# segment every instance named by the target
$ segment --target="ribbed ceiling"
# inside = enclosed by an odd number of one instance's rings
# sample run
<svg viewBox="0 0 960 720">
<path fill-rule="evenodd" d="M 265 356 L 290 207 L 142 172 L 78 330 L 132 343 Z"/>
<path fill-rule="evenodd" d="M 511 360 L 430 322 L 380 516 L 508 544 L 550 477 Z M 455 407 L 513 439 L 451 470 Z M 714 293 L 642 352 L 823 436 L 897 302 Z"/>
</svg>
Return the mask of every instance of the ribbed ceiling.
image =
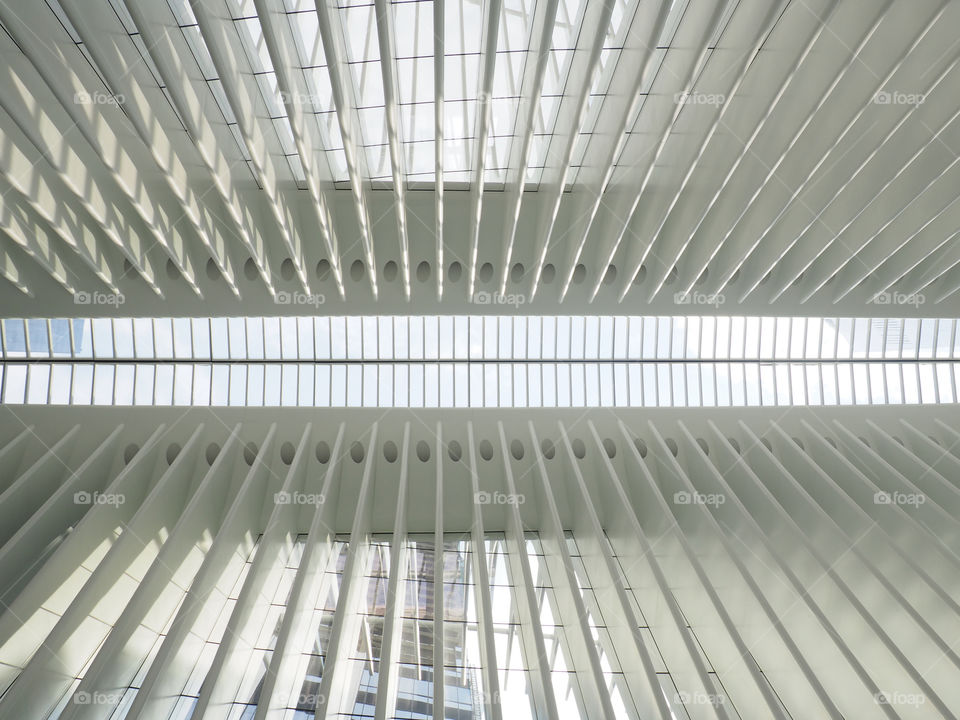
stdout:
<svg viewBox="0 0 960 720">
<path fill-rule="evenodd" d="M 957 188 L 958 4 L 947 0 L 614 0 L 495 0 L 335 2 L 331 0 L 48 0 L 1 6 L 0 126 L 3 136 L 0 188 L 0 299 L 22 317 L 36 300 L 66 308 L 78 294 L 123 294 L 138 315 L 155 314 L 158 300 L 173 306 L 166 314 L 205 314 L 240 303 L 248 315 L 264 313 L 282 291 L 321 295 L 337 308 L 431 307 L 448 302 L 465 311 L 479 292 L 521 295 L 538 313 L 569 304 L 688 311 L 677 296 L 721 293 L 730 306 L 776 306 L 780 315 L 805 305 L 823 316 L 835 304 L 858 316 L 884 294 L 923 295 L 928 315 L 956 315 L 960 285 Z"/>
<path fill-rule="evenodd" d="M 21 425 L 0 429 L 0 459 L 9 470 L 0 483 L 0 692 L 0 718 L 224 719 L 473 718 L 480 720 L 727 720 L 835 718 L 954 718 L 960 705 L 957 583 L 960 561 L 956 411 L 874 408 L 869 420 L 857 409 L 661 412 L 544 411 L 521 418 L 497 411 L 357 412 L 345 418 L 293 408 L 284 414 L 151 408 L 127 411 L 117 426 L 115 410 L 24 408 Z"/>
</svg>

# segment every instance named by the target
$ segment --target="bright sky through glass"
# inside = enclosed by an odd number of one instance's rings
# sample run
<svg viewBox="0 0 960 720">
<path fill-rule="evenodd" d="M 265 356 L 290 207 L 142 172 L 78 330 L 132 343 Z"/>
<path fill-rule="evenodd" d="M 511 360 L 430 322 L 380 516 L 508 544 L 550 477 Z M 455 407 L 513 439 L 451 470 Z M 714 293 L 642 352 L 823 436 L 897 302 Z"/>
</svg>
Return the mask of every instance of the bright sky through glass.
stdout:
<svg viewBox="0 0 960 720">
<path fill-rule="evenodd" d="M 700 360 L 943 359 L 960 357 L 960 340 L 955 319 L 734 317 L 690 316 L 671 317 L 633 316 L 328 316 L 318 317 L 52 319 L 3 319 L 1 352 L 5 358 L 43 358 L 246 361 L 475 361 L 584 360 L 603 361 Z"/>
<path fill-rule="evenodd" d="M 603 317 L 393 316 L 298 318 L 7 319 L 1 323 L 3 356 L 0 397 L 5 404 L 50 404 L 351 407 L 620 407 L 881 404 L 957 402 L 960 350 L 955 320 L 701 317 Z"/>
</svg>

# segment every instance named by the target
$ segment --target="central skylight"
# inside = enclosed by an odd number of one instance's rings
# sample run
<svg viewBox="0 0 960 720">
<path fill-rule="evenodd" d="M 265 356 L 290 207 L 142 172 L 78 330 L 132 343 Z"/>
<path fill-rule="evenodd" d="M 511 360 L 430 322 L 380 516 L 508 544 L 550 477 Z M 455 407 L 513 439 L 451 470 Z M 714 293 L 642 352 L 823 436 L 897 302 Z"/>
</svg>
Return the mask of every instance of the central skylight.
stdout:
<svg viewBox="0 0 960 720">
<path fill-rule="evenodd" d="M 960 356 L 957 320 L 833 318 L 536 316 L 309 317 L 305 318 L 221 318 L 9 319 L 2 321 L 1 399 L 6 404 L 222 405 L 348 407 L 619 407 L 881 404 L 957 402 Z"/>
<path fill-rule="evenodd" d="M 498 362 L 580 360 L 604 362 L 676 360 L 695 361 L 738 360 L 757 362 L 792 360 L 914 360 L 959 358 L 960 346 L 956 319 L 684 316 L 327 316 L 315 317 L 50 319 L 3 319 L 1 355 L 8 360 L 23 358 L 166 361 L 397 362 L 422 361 L 491 361 Z"/>
</svg>

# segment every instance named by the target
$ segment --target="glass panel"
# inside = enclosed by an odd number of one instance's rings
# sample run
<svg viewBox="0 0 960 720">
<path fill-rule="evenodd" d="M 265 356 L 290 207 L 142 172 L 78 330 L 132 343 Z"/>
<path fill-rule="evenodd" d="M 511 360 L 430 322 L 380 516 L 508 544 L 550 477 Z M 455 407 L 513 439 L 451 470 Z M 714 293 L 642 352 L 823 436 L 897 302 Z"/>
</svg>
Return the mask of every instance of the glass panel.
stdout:
<svg viewBox="0 0 960 720">
<path fill-rule="evenodd" d="M 874 372 L 804 365 L 789 369 L 781 363 L 815 357 L 897 361 L 918 356 L 936 363 L 916 398 L 925 402 L 955 402 L 953 390 L 940 392 L 936 380 L 948 376 L 956 337 L 956 320 L 775 318 L 557 317 L 552 318 L 434 316 L 424 317 L 267 318 L 39 320 L 3 320 L 6 358 L 24 358 L 29 349 L 31 362 L 49 363 L 51 348 L 57 364 L 96 355 L 98 365 L 114 365 L 115 359 L 140 359 L 133 392 L 105 390 L 106 377 L 121 381 L 113 369 L 97 375 L 97 403 L 155 403 L 272 405 L 463 407 L 588 406 L 708 406 L 719 402 L 777 404 L 834 403 L 819 388 L 832 373 L 839 402 L 880 402 L 887 394 L 873 385 Z M 673 366 L 671 359 L 708 360 L 728 354 L 722 337 L 729 337 L 729 354 L 743 356 L 750 368 L 711 362 Z M 181 375 L 161 366 L 166 358 L 202 361 Z M 333 359 L 332 367 L 284 366 L 269 361 L 310 361 L 315 357 Z M 481 352 L 494 363 L 456 366 L 454 357 L 479 359 Z M 217 369 L 205 369 L 202 388 L 193 387 L 199 368 L 212 359 Z M 541 356 L 560 358 L 540 365 L 511 361 Z M 31 390 L 24 399 L 41 404 L 46 394 Z M 777 356 L 776 364 L 756 368 L 756 360 Z M 595 358 L 586 362 L 566 363 L 568 356 Z M 745 387 L 744 371 L 758 378 Z M 912 377 L 921 378 L 915 367 L 904 366 Z M 235 366 L 227 373 L 221 364 L 229 359 Z M 424 363 L 389 362 L 424 359 Z M 642 361 L 628 370 L 629 360 Z M 82 402 L 83 392 L 69 402 Z"/>
</svg>

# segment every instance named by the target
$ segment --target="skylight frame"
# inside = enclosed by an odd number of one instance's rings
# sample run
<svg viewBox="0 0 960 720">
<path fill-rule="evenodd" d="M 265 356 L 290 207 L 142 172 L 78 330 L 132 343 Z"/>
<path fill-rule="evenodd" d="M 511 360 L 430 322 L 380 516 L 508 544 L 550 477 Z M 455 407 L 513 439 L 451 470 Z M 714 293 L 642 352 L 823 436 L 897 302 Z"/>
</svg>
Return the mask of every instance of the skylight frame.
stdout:
<svg viewBox="0 0 960 720">
<path fill-rule="evenodd" d="M 323 317 L 190 318 L 6 319 L 0 322 L 0 403 L 35 404 L 363 407 L 735 407 L 849 404 L 960 403 L 960 339 L 956 319 L 564 316 L 327 316 Z"/>
<path fill-rule="evenodd" d="M 239 362 L 77 361 L 57 363 L 47 358 L 0 361 L 0 403 L 10 406 L 25 405 L 372 408 L 548 408 L 781 407 L 851 405 L 955 404 L 960 402 L 960 361 L 791 361 L 768 363 L 734 361 L 603 362 L 577 361 L 535 362 L 312 362 L 254 361 Z"/>
<path fill-rule="evenodd" d="M 960 359 L 959 318 L 826 318 L 737 316 L 439 315 L 417 316 L 335 316 L 212 317 L 208 318 L 7 318 L 0 321 L 0 359 L 33 359 L 50 356 L 97 361 L 120 360 L 256 361 L 260 360 L 394 362 L 420 361 L 511 362 L 572 360 L 593 362 L 714 361 L 780 362 L 785 361 L 933 361 Z M 260 351 L 249 353 L 247 341 L 251 336 Z M 117 353 L 117 343 L 134 350 Z"/>
</svg>

